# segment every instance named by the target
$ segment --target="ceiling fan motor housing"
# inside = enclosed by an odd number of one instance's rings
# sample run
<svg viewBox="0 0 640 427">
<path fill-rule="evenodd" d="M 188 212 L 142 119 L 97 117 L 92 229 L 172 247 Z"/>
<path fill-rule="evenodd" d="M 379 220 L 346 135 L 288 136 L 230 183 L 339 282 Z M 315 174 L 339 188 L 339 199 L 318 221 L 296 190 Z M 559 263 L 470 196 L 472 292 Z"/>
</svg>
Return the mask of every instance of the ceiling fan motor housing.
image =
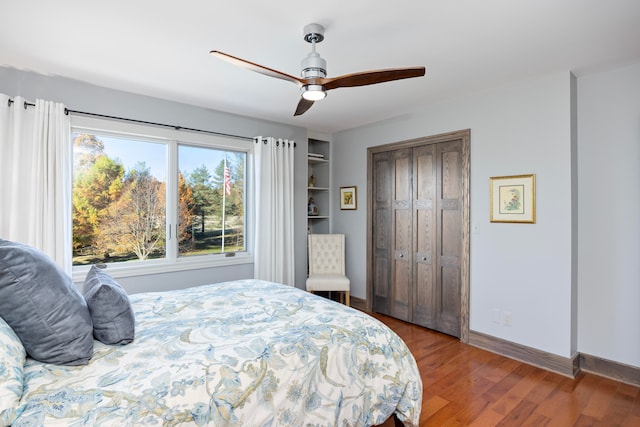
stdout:
<svg viewBox="0 0 640 427">
<path fill-rule="evenodd" d="M 302 70 L 300 75 L 304 78 L 309 78 L 318 77 L 325 78 L 327 74 L 326 69 L 326 62 L 319 54 L 315 52 L 311 52 L 302 60 L 301 65 Z"/>
</svg>

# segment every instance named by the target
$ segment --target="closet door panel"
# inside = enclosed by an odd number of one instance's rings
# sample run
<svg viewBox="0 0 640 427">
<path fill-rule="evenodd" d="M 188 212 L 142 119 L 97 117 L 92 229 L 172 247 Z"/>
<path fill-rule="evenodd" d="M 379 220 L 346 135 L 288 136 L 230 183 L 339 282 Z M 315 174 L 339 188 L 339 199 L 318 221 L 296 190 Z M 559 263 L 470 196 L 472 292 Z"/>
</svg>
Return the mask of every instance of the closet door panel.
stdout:
<svg viewBox="0 0 640 427">
<path fill-rule="evenodd" d="M 418 248 L 414 262 L 415 268 L 414 302 L 413 317 L 413 323 L 430 328 L 435 328 L 435 311 L 434 307 L 436 293 L 434 265 L 433 260 L 433 254 L 430 248 L 430 242 L 427 236 L 432 235 L 433 226 L 431 218 L 427 213 L 418 211 L 416 215 L 417 221 L 416 226 L 417 232 Z"/>
<path fill-rule="evenodd" d="M 409 303 L 410 305 L 410 289 L 412 281 L 411 276 L 411 251 L 410 253 L 411 236 L 410 232 L 411 226 L 410 212 L 405 209 L 397 209 L 395 215 L 395 234 L 396 238 L 394 256 L 394 278 L 392 310 L 392 315 L 403 320 L 410 320 Z"/>
<path fill-rule="evenodd" d="M 441 256 L 456 258 L 451 262 L 459 263 L 459 258 L 461 247 L 461 240 L 454 237 L 461 236 L 461 220 L 462 222 L 461 213 L 459 210 L 449 210 L 443 209 L 441 213 L 442 235 Z"/>
<path fill-rule="evenodd" d="M 437 262 L 437 301 L 436 330 L 455 336 L 460 336 L 461 282 L 462 227 L 462 146 L 459 140 L 438 145 L 439 170 L 438 177 L 440 194 L 437 199 L 438 212 L 439 214 L 437 248 L 438 257 Z"/>
<path fill-rule="evenodd" d="M 388 297 L 388 290 L 390 289 L 389 278 L 388 259 L 386 258 L 376 257 L 374 267 L 374 290 L 376 298 L 381 301 L 378 305 L 377 309 L 384 309 L 384 303 Z"/>
<path fill-rule="evenodd" d="M 389 229 L 388 225 L 389 221 L 389 208 L 376 209 L 376 222 L 374 226 L 378 232 L 376 233 L 375 248 L 374 279 L 374 294 L 378 297 L 386 304 L 389 296 L 390 283 L 389 268 Z"/>
<path fill-rule="evenodd" d="M 459 336 L 460 332 L 460 269 L 454 266 L 443 266 L 441 269 L 441 289 L 439 301 L 440 310 L 437 319 L 437 324 L 436 329 L 441 332 L 455 336 Z"/>
<path fill-rule="evenodd" d="M 461 198 L 461 153 L 457 151 L 446 151 L 441 154 L 442 176 L 442 195 L 443 199 L 453 199 L 457 200 Z M 452 144 L 447 144 L 449 149 L 451 149 Z"/>
<path fill-rule="evenodd" d="M 436 276 L 434 269 L 435 240 L 437 234 L 435 208 L 436 182 L 435 149 L 434 145 L 413 148 L 414 203 L 414 242 L 415 252 L 414 256 L 415 276 L 413 291 L 414 298 L 412 322 L 430 328 L 435 328 L 435 318 L 436 312 L 435 308 L 436 286 L 435 280 Z"/>
<path fill-rule="evenodd" d="M 411 209 L 411 183 L 412 177 L 411 150 L 407 149 L 394 151 L 393 183 L 392 228 L 393 238 L 392 291 L 391 316 L 407 321 L 411 321 L 411 293 L 413 280 L 412 263 L 412 243 L 413 229 Z"/>
<path fill-rule="evenodd" d="M 373 257 L 374 261 L 373 268 L 373 310 L 384 314 L 391 315 L 391 293 L 392 233 L 391 227 L 392 211 L 392 194 L 393 158 L 390 152 L 374 154 L 373 164 L 374 172 L 372 209 L 374 214 L 372 219 L 374 232 L 373 237 Z"/>
</svg>

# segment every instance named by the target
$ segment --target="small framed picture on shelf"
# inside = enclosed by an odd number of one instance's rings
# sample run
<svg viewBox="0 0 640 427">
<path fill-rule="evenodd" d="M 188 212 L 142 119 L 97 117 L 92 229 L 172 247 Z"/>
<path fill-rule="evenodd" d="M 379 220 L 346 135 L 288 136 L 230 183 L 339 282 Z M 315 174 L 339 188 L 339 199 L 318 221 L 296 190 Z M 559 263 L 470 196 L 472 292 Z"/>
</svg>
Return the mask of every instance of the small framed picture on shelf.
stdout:
<svg viewBox="0 0 640 427">
<path fill-rule="evenodd" d="M 347 187 L 340 187 L 340 210 L 357 210 L 357 190 L 356 186 L 349 186 Z"/>
<path fill-rule="evenodd" d="M 490 222 L 496 222 L 519 223 L 536 223 L 536 210 L 535 203 L 536 199 L 535 184 L 535 174 L 495 177 L 490 177 Z"/>
</svg>

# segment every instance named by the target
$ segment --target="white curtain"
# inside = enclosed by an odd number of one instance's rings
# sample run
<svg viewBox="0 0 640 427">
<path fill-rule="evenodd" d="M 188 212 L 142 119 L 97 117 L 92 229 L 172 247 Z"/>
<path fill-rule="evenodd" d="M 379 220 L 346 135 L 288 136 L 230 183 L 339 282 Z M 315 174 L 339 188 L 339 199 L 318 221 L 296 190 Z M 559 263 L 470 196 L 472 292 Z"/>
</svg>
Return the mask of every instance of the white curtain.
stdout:
<svg viewBox="0 0 640 427">
<path fill-rule="evenodd" d="M 21 242 L 37 248 L 51 256 L 67 273 L 71 274 L 71 196 L 72 174 L 72 144 L 70 138 L 70 123 L 63 104 L 37 99 L 34 106 L 27 106 L 23 98 L 15 97 L 12 104 L 8 95 L 0 94 L 0 202 L 0 238 Z"/>
<path fill-rule="evenodd" d="M 256 236 L 254 274 L 255 278 L 291 285 L 295 285 L 294 238 L 294 142 L 281 139 L 256 137 L 254 156 L 254 164 L 256 224 L 255 229 Z"/>
</svg>

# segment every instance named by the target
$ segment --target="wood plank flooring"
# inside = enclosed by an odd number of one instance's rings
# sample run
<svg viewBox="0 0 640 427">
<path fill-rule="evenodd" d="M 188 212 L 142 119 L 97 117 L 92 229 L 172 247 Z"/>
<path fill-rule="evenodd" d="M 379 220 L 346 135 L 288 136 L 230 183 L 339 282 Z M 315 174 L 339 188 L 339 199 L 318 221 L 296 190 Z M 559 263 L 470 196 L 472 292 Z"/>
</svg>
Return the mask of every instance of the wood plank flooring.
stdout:
<svg viewBox="0 0 640 427">
<path fill-rule="evenodd" d="M 370 313 L 393 329 L 406 343 L 416 359 L 423 383 L 423 404 L 420 419 L 420 426 L 576 426 L 607 426 L 640 427 L 640 388 L 588 373 L 581 372 L 576 378 L 572 379 L 538 368 L 462 343 L 458 339 L 376 313 Z"/>
</svg>

